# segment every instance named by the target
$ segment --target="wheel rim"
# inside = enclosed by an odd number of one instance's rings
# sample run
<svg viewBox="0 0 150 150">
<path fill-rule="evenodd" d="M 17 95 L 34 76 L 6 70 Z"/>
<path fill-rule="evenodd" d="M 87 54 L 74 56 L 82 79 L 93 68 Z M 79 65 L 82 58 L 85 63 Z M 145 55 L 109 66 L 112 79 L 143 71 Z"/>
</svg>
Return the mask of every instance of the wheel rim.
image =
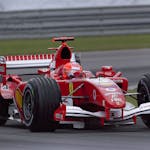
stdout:
<svg viewBox="0 0 150 150">
<path fill-rule="evenodd" d="M 33 111 L 34 105 L 33 100 L 33 96 L 30 90 L 31 89 L 27 89 L 24 95 L 24 99 L 23 108 L 24 116 L 27 124 L 28 122 L 30 124 L 31 121 L 32 123 L 33 115 Z"/>
</svg>

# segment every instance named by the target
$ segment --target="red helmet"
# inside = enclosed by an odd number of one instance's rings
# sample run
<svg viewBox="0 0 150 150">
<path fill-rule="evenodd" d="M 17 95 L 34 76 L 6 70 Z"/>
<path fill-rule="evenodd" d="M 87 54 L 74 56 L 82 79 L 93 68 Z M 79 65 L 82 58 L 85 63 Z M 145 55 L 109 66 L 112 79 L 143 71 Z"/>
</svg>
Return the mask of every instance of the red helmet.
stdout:
<svg viewBox="0 0 150 150">
<path fill-rule="evenodd" d="M 66 63 L 63 67 L 63 78 L 66 78 L 64 79 L 68 78 L 81 77 L 82 75 L 83 70 L 81 65 L 78 64 L 80 63 L 74 62 L 68 62 L 70 63 Z"/>
</svg>

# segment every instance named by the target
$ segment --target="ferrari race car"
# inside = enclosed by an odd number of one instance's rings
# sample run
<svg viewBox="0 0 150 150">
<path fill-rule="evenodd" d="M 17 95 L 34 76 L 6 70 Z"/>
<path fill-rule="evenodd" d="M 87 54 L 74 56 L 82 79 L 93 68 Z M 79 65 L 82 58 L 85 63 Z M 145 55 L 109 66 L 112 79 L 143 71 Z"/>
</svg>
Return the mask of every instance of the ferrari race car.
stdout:
<svg viewBox="0 0 150 150">
<path fill-rule="evenodd" d="M 61 45 L 57 48 L 50 48 L 48 49 L 57 51 L 53 54 L 45 55 L 32 55 L 0 57 L 0 125 L 4 125 L 8 119 L 15 120 L 21 122 L 33 132 L 42 131 L 53 131 L 59 127 L 58 124 L 67 124 L 71 125 L 75 128 L 90 128 L 101 127 L 105 125 L 122 125 L 135 124 L 137 115 L 141 115 L 144 122 L 149 128 L 150 126 L 150 79 L 150 75 L 148 74 L 141 79 L 138 85 L 138 93 L 128 93 L 128 80 L 124 77 L 122 77 L 122 72 L 115 72 L 111 66 L 103 66 L 95 75 L 91 71 L 83 70 L 80 60 L 72 51 L 73 48 L 68 46 L 67 41 L 75 39 L 72 37 L 61 37 L 59 38 L 53 38 L 53 41 L 60 41 Z M 24 82 L 20 75 L 7 74 L 7 69 L 15 66 L 10 66 L 16 63 L 16 67 L 20 66 L 23 67 L 33 66 L 34 62 L 38 66 L 45 61 L 50 63 L 47 68 L 40 69 L 36 72 L 40 75 Z M 137 98 L 139 106 L 135 107 L 126 101 L 126 96 L 131 96 Z"/>
</svg>

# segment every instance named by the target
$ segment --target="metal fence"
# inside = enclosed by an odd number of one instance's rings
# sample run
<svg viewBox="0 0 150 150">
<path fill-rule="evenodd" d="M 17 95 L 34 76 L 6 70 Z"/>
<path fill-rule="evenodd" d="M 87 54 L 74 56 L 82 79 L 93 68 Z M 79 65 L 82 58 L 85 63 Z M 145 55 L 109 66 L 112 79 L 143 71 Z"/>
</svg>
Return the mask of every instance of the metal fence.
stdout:
<svg viewBox="0 0 150 150">
<path fill-rule="evenodd" d="M 21 11 L 15 12 L 0 12 L 0 39 L 28 38 L 44 38 L 56 36 L 83 36 L 102 35 L 106 35 L 129 34 L 135 34 L 150 33 L 150 6 L 126 6 L 124 7 L 107 7 L 91 8 L 69 9 L 47 10 Z"/>
</svg>

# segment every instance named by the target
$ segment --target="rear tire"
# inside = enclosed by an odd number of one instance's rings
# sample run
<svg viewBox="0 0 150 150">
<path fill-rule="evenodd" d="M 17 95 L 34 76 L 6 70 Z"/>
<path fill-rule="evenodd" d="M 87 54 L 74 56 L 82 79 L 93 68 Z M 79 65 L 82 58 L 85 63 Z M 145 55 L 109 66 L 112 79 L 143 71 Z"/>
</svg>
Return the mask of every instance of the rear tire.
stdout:
<svg viewBox="0 0 150 150">
<path fill-rule="evenodd" d="M 59 123 L 53 120 L 54 111 L 59 107 L 61 100 L 61 95 L 60 90 L 58 85 L 54 79 L 42 77 L 37 77 L 39 78 L 34 78 L 29 81 L 26 86 L 24 91 L 23 98 L 23 111 L 25 120 L 25 124 L 32 132 L 47 131 L 54 131 L 57 127 Z"/>
<path fill-rule="evenodd" d="M 8 107 L 9 105 L 6 99 L 5 101 L 0 95 L 0 126 L 1 126 L 5 125 L 7 121 L 9 116 L 8 113 Z"/>
<path fill-rule="evenodd" d="M 143 75 L 141 79 L 138 84 L 138 87 L 137 92 L 140 93 L 137 97 L 138 102 L 138 106 L 143 103 L 150 102 L 150 75 L 148 72 L 147 74 Z M 141 118 L 146 126 L 150 128 L 150 115 L 146 115 L 148 114 L 144 115 L 141 115 Z"/>
</svg>

